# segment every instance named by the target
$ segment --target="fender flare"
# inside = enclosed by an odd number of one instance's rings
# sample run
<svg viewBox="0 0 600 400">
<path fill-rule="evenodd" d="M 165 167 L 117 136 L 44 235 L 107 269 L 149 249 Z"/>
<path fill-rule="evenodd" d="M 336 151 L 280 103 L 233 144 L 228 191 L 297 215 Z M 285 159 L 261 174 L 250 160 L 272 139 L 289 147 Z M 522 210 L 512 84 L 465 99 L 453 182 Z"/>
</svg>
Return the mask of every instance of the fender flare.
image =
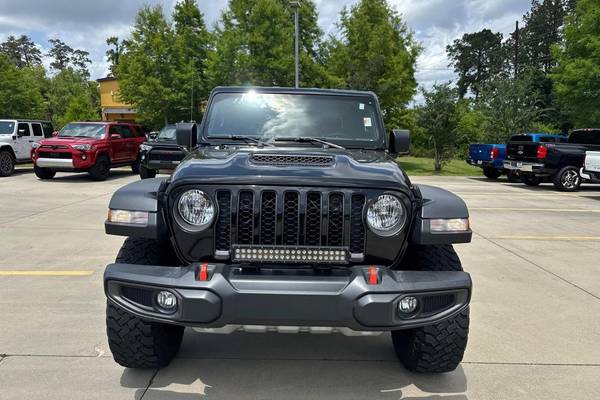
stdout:
<svg viewBox="0 0 600 400">
<path fill-rule="evenodd" d="M 471 228 L 467 231 L 455 232 L 431 232 L 430 225 L 430 219 L 469 219 L 469 212 L 466 204 L 462 198 L 444 189 L 427 185 L 415 185 L 416 194 L 421 196 L 421 205 L 418 210 L 410 237 L 411 244 L 428 245 L 462 243 L 467 243 L 471 241 L 472 235 Z"/>
<path fill-rule="evenodd" d="M 162 193 L 166 184 L 167 178 L 152 178 L 134 182 L 120 188 L 113 195 L 109 203 L 109 210 L 119 210 L 148 212 L 148 225 L 128 224 L 105 221 L 105 233 L 112 235 L 158 239 L 163 239 L 167 237 L 168 230 L 160 206 L 160 193 Z"/>
</svg>

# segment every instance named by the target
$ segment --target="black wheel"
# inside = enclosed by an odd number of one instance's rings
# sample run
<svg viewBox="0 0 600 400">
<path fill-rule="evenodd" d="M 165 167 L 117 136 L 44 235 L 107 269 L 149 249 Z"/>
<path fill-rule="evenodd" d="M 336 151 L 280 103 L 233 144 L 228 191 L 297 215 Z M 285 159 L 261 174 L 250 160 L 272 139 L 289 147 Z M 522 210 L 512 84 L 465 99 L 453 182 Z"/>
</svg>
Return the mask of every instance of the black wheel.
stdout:
<svg viewBox="0 0 600 400">
<path fill-rule="evenodd" d="M 581 183 L 581 179 L 578 168 L 571 166 L 566 166 L 561 169 L 553 178 L 553 183 L 556 189 L 561 191 L 572 192 L 579 190 Z"/>
<path fill-rule="evenodd" d="M 138 174 L 140 171 L 140 161 L 139 157 L 137 157 L 135 162 L 131 165 L 131 169 L 133 174 Z"/>
<path fill-rule="evenodd" d="M 56 172 L 50 169 L 36 166 L 34 166 L 34 172 L 37 177 L 42 180 L 48 180 L 53 178 L 56 174 Z"/>
<path fill-rule="evenodd" d="M 106 321 L 108 341 L 114 360 L 122 366 L 130 368 L 156 368 L 168 365 L 178 352 L 180 347 L 185 327 L 146 321 L 129 313 L 115 304 L 107 302 Z M 116 262 L 141 264 L 146 265 L 159 265 L 161 261 L 161 244 L 154 240 L 135 238 L 127 238 L 124 243 L 117 257 Z"/>
<path fill-rule="evenodd" d="M 15 160 L 13 156 L 9 151 L 5 150 L 0 150 L 0 177 L 6 177 L 10 176 L 14 173 L 15 165 Z"/>
<path fill-rule="evenodd" d="M 105 180 L 108 178 L 110 171 L 110 161 L 108 157 L 104 155 L 102 155 L 97 158 L 95 165 L 88 171 L 93 180 L 101 181 Z"/>
<path fill-rule="evenodd" d="M 144 179 L 153 178 L 157 175 L 157 171 L 152 169 L 149 169 L 142 165 L 140 165 L 139 171 L 141 179 Z"/>
<path fill-rule="evenodd" d="M 521 182 L 521 178 L 518 172 L 513 171 L 509 171 L 507 175 L 507 179 L 509 183 L 519 183 Z"/>
<path fill-rule="evenodd" d="M 525 185 L 530 186 L 538 186 L 541 182 L 540 178 L 537 177 L 533 175 L 521 175 L 521 180 Z"/>
<path fill-rule="evenodd" d="M 501 176 L 501 172 L 497 169 L 492 167 L 487 167 L 483 169 L 483 171 L 484 175 L 489 179 L 493 179 L 493 180 L 497 179 Z"/>
<path fill-rule="evenodd" d="M 432 325 L 412 329 L 395 331 L 391 332 L 393 346 L 398 357 L 405 367 L 411 371 L 425 373 L 436 373 L 449 372 L 455 370 L 462 360 L 467 345 L 469 324 L 469 309 L 467 308 L 457 315 Z M 428 271 L 462 271 L 462 266 L 459 258 L 451 245 L 433 245 L 429 246 L 409 246 L 400 267 Z"/>
</svg>

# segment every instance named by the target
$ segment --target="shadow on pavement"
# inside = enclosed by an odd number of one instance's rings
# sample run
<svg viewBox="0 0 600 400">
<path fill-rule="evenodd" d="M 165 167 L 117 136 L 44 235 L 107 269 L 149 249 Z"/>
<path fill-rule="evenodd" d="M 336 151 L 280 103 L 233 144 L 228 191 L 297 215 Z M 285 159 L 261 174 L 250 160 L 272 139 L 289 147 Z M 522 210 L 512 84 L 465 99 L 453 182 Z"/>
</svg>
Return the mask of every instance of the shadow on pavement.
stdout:
<svg viewBox="0 0 600 400">
<path fill-rule="evenodd" d="M 125 370 L 121 379 L 121 386 L 138 388 L 134 398 L 155 399 L 198 400 L 205 397 L 216 399 L 256 398 L 265 399 L 370 399 L 374 398 L 393 399 L 466 400 L 467 378 L 461 367 L 452 373 L 433 375 L 413 374 L 404 369 L 395 357 L 389 336 L 385 334 L 378 337 L 345 337 L 340 335 L 278 334 L 249 334 L 215 335 L 186 332 L 179 356 L 169 366 L 158 371 L 147 391 L 131 381 L 131 372 Z"/>
</svg>

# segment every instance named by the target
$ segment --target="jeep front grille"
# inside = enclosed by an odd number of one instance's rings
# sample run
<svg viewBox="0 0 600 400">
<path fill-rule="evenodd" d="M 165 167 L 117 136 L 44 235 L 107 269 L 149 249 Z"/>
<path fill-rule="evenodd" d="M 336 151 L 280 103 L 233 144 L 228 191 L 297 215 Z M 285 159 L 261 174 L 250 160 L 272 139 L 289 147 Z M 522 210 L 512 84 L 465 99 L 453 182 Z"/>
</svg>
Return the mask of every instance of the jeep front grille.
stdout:
<svg viewBox="0 0 600 400">
<path fill-rule="evenodd" d="M 219 211 L 215 226 L 215 251 L 220 252 L 230 252 L 235 246 L 246 245 L 275 246 L 305 246 L 313 248 L 323 247 L 348 249 L 349 253 L 364 254 L 366 234 L 362 215 L 365 204 L 365 195 L 347 190 L 311 189 L 277 189 L 259 190 L 246 189 L 234 190 L 217 190 L 216 198 Z"/>
</svg>

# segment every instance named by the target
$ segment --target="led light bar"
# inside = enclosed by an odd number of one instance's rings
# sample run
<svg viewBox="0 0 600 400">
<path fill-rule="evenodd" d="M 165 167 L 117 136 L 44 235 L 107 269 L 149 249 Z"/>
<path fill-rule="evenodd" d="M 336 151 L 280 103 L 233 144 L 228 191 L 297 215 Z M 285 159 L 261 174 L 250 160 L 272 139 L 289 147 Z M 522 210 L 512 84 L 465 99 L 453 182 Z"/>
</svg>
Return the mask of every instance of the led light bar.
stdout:
<svg viewBox="0 0 600 400">
<path fill-rule="evenodd" d="M 233 245 L 233 251 L 232 260 L 239 262 L 267 262 L 300 263 L 348 264 L 348 249 L 341 247 L 316 247 L 294 246 L 272 246 L 250 245 Z"/>
</svg>

